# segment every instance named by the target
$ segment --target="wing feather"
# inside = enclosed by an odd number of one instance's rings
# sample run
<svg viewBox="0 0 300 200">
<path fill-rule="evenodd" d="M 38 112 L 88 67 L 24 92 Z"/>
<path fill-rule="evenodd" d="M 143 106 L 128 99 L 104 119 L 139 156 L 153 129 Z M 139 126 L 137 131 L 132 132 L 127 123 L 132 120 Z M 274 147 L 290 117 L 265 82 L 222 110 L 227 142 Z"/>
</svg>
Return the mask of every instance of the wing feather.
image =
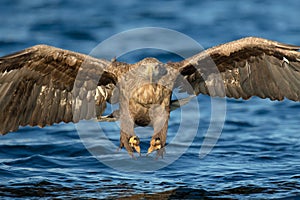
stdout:
<svg viewBox="0 0 300 200">
<path fill-rule="evenodd" d="M 282 100 L 285 98 L 296 101 L 300 101 L 300 52 L 298 52 L 300 47 L 281 43 L 260 38 L 248 37 L 211 48 L 192 57 L 184 61 L 177 65 L 179 70 L 189 82 L 194 89 L 195 94 L 208 94 L 212 96 L 224 96 L 224 92 L 227 97 L 248 99 L 252 96 L 257 96 L 263 98 L 269 98 L 272 100 Z M 212 77 L 217 76 L 217 73 L 223 81 L 223 92 L 219 81 L 211 81 Z M 194 68 L 197 70 L 190 69 Z"/>
<path fill-rule="evenodd" d="M 88 119 L 101 115 L 105 108 L 105 103 L 111 95 L 104 96 L 100 93 L 95 94 L 97 86 L 115 85 L 117 78 L 115 72 L 119 73 L 118 69 L 114 69 L 110 62 L 104 60 L 100 60 L 78 53 L 44 45 L 37 45 L 29 48 L 0 58 L 0 106 L 1 110 L 0 115 L 0 134 L 4 134 L 8 132 L 17 130 L 20 125 L 24 126 L 28 125 L 41 127 L 55 123 L 64 122 L 76 122 L 81 119 Z M 97 99 L 98 107 L 100 104 L 102 108 L 95 111 L 95 99 Z M 112 91 L 111 89 L 106 91 L 108 93 Z"/>
</svg>

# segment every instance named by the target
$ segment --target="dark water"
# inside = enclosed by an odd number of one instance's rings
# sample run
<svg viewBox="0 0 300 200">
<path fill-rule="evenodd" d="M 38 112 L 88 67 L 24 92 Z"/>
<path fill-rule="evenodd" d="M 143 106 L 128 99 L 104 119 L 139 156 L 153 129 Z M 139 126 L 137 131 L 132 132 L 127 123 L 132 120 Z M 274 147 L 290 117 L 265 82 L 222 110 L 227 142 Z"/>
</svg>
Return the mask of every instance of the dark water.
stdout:
<svg viewBox="0 0 300 200">
<path fill-rule="evenodd" d="M 221 136 L 211 153 L 199 160 L 199 150 L 203 141 L 203 136 L 207 130 L 211 113 L 209 105 L 211 101 L 209 97 L 201 96 L 198 98 L 201 114 L 197 135 L 188 149 L 179 159 L 163 168 L 157 170 L 145 172 L 138 171 L 126 172 L 109 167 L 96 159 L 84 146 L 73 124 L 61 124 L 41 129 L 36 127 L 25 127 L 16 132 L 0 137 L 0 197 L 4 199 L 33 199 L 38 198 L 71 199 L 126 198 L 130 199 L 187 198 L 214 198 L 251 199 L 288 198 L 293 199 L 300 195 L 300 135 L 299 131 L 300 105 L 292 101 L 273 102 L 256 98 L 246 101 L 227 99 L 226 119 Z M 151 1 L 142 3 L 136 0 L 124 1 L 90 1 L 72 0 L 68 1 L 54 0 L 49 2 L 36 0 L 3 0 L 0 4 L 0 54 L 3 55 L 39 43 L 44 43 L 88 54 L 98 43 L 115 34 L 133 28 L 152 26 L 168 28 L 181 32 L 193 38 L 206 48 L 221 43 L 251 35 L 269 38 L 288 43 L 300 44 L 299 1 L 200 1 L 195 0 L 183 1 Z M 135 163 L 138 165 L 149 160 L 153 163 L 153 157 L 147 158 L 143 157 L 131 161 L 124 151 L 121 156 L 114 150 L 103 148 L 109 153 L 102 159 L 123 165 Z M 116 124 L 103 123 L 99 125 L 104 128 L 110 139 L 114 144 L 118 145 L 119 131 Z M 174 137 L 181 119 L 180 110 L 172 113 L 168 135 L 169 141 Z M 175 56 L 157 53 L 154 55 L 165 61 L 179 58 Z M 143 138 L 142 148 L 146 149 L 149 138 Z M 136 54 L 132 54 L 125 58 L 130 61 L 136 60 Z M 184 150 L 185 145 L 177 145 L 177 151 Z M 190 130 L 187 126 L 183 133 L 189 136 Z M 191 115 L 186 118 L 193 122 L 195 116 Z M 167 148 L 167 156 L 175 153 Z M 98 147 L 105 145 L 99 141 Z M 125 48 L 120 44 L 119 48 Z"/>
</svg>

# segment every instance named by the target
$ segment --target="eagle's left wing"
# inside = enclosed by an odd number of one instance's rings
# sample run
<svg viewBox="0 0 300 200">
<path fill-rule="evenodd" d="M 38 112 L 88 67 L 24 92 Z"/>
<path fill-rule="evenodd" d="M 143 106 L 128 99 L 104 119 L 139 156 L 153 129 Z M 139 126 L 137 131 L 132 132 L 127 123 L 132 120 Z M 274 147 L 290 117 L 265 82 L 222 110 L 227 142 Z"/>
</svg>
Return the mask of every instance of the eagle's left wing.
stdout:
<svg viewBox="0 0 300 200">
<path fill-rule="evenodd" d="M 195 94 L 207 94 L 213 96 L 222 96 L 247 99 L 253 96 L 257 96 L 263 98 L 269 98 L 272 100 L 282 100 L 285 98 L 296 101 L 300 101 L 300 52 L 297 51 L 300 47 L 281 43 L 260 38 L 249 37 L 214 47 L 200 53 L 182 62 L 175 65 L 184 77 L 189 83 L 193 89 Z M 180 89 L 185 90 L 184 86 Z"/>
<path fill-rule="evenodd" d="M 190 84 L 196 94 L 200 93 L 215 96 L 239 98 L 247 99 L 253 96 L 258 96 L 262 98 L 269 98 L 272 100 L 281 100 L 285 98 L 296 101 L 300 101 L 300 52 L 297 51 L 300 47 L 281 43 L 260 38 L 249 37 L 214 47 L 200 53 L 180 63 L 177 63 L 179 70 L 184 77 Z"/>
</svg>

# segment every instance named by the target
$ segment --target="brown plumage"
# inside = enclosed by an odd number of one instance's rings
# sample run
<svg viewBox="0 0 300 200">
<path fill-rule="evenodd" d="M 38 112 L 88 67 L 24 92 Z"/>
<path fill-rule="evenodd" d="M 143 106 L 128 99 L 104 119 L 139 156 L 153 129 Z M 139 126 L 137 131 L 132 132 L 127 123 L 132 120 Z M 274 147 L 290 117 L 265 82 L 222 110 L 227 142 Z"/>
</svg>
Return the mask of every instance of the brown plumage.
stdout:
<svg viewBox="0 0 300 200">
<path fill-rule="evenodd" d="M 28 125 L 41 127 L 61 122 L 76 122 L 82 119 L 89 119 L 97 117 L 100 121 L 118 118 L 121 125 L 120 146 L 125 147 L 131 156 L 134 150 L 140 153 L 139 141 L 134 132 L 134 126 L 141 126 L 152 125 L 155 130 L 147 153 L 157 150 L 162 156 L 166 140 L 169 116 L 170 112 L 178 102 L 171 101 L 172 90 L 177 87 L 183 92 L 187 92 L 191 94 L 207 94 L 213 96 L 240 98 L 247 99 L 253 96 L 275 100 L 282 100 L 286 98 L 295 101 L 300 101 L 300 55 L 298 46 L 288 45 L 260 38 L 249 37 L 211 48 L 181 62 L 164 64 L 153 58 L 147 58 L 135 64 L 128 64 L 120 62 L 93 58 L 89 56 L 44 45 L 38 45 L 0 58 L 0 133 L 4 134 L 11 131 L 16 131 L 18 127 Z M 120 110 L 107 117 L 101 116 L 106 107 L 106 102 L 115 103 L 120 102 Z M 181 103 L 187 103 L 184 99 Z"/>
</svg>

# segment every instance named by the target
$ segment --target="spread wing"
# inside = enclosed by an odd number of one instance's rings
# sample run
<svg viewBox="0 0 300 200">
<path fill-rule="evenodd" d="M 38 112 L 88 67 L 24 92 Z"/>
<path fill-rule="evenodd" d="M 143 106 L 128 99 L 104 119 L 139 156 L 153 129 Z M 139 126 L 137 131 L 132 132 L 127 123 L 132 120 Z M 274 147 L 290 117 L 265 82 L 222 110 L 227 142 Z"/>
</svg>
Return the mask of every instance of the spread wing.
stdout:
<svg viewBox="0 0 300 200">
<path fill-rule="evenodd" d="M 101 114 L 105 108 L 105 102 L 109 99 L 116 80 L 114 73 L 110 72 L 111 63 L 105 60 L 100 60 L 81 54 L 44 45 L 37 45 L 19 52 L 9 55 L 0 58 L 0 134 L 4 134 L 8 132 L 17 130 L 19 126 L 29 125 L 33 126 L 37 125 L 41 127 L 55 123 L 64 122 L 76 122 L 81 119 L 89 119 L 97 116 Z M 95 110 L 95 104 L 97 104 L 97 110 Z"/>
<path fill-rule="evenodd" d="M 178 67 L 181 73 L 184 77 L 190 83 L 196 94 L 200 93 L 215 96 L 239 98 L 247 99 L 253 96 L 258 96 L 262 98 L 269 98 L 272 100 L 282 100 L 285 98 L 296 101 L 300 101 L 300 52 L 297 51 L 300 47 L 291 45 L 284 44 L 260 38 L 249 37 L 211 48 L 196 55 L 182 62 Z"/>
</svg>

